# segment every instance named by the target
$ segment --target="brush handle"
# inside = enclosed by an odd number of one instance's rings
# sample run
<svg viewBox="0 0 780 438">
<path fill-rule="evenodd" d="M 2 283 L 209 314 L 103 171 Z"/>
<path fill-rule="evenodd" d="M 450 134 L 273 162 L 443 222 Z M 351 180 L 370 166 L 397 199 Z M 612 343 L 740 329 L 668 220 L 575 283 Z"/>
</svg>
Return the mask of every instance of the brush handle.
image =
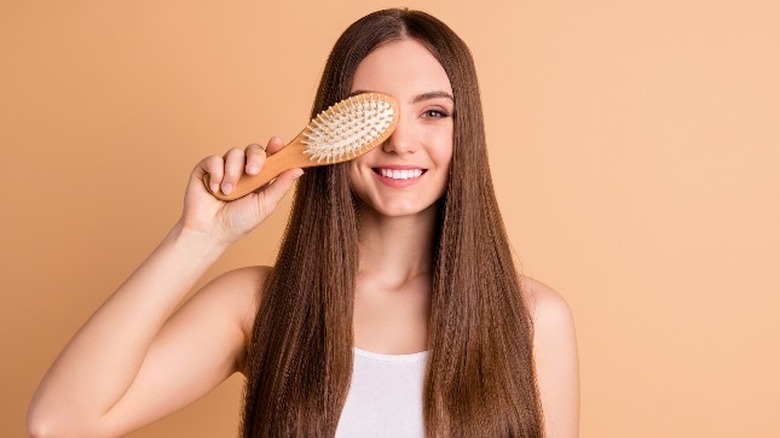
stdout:
<svg viewBox="0 0 780 438">
<path fill-rule="evenodd" d="M 319 164 L 315 161 L 312 161 L 307 154 L 304 153 L 305 145 L 300 141 L 305 138 L 300 133 L 295 139 L 277 152 L 271 155 L 266 158 L 260 171 L 257 175 L 249 175 L 244 173 L 236 183 L 233 190 L 228 194 L 224 194 L 220 189 L 216 192 L 212 191 L 209 182 L 209 175 L 206 175 L 203 180 L 208 191 L 215 197 L 223 201 L 232 201 L 245 196 L 264 186 L 284 171 L 289 169 L 311 167 Z"/>
<path fill-rule="evenodd" d="M 304 130 L 282 149 L 267 157 L 259 173 L 253 176 L 243 173 L 231 193 L 225 194 L 220 190 L 212 191 L 209 182 L 210 178 L 207 174 L 203 179 L 207 189 L 215 197 L 224 201 L 233 201 L 249 194 L 264 186 L 286 170 L 339 163 L 353 159 L 371 150 L 384 142 L 393 133 L 399 118 L 399 112 L 397 104 L 391 96 L 380 93 L 362 93 L 340 101 L 315 116 Z"/>
</svg>

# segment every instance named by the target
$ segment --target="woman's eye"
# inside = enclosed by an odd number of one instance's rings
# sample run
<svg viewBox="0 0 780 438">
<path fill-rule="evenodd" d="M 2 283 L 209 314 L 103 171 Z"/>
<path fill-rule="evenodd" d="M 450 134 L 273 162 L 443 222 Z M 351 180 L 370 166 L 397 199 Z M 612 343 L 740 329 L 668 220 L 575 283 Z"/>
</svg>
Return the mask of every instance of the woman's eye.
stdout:
<svg viewBox="0 0 780 438">
<path fill-rule="evenodd" d="M 441 118 L 448 117 L 448 113 L 442 110 L 436 109 L 431 109 L 424 112 L 423 115 L 426 118 Z"/>
</svg>

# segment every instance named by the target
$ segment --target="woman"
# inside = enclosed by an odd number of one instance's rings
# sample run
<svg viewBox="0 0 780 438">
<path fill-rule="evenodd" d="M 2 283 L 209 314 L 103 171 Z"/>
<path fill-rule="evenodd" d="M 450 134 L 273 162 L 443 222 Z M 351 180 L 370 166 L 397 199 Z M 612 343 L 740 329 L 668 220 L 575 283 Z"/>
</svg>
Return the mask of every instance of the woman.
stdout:
<svg viewBox="0 0 780 438">
<path fill-rule="evenodd" d="M 476 73 L 467 47 L 446 25 L 425 13 L 393 9 L 372 13 L 350 26 L 336 43 L 325 68 L 312 114 L 351 94 L 370 90 L 390 94 L 399 103 L 401 117 L 393 135 L 378 148 L 349 163 L 282 173 L 272 185 L 229 204 L 215 199 L 202 185 L 206 174 L 214 189 L 229 193 L 241 174 L 257 174 L 266 156 L 277 152 L 284 143 L 274 136 L 264 149 L 255 144 L 202 160 L 195 168 L 186 189 L 183 215 L 160 245 L 77 333 L 49 370 L 34 398 L 28 418 L 31 436 L 113 436 L 125 434 L 187 405 L 237 371 L 247 375 L 242 431 L 245 437 L 266 436 L 577 436 L 578 382 L 574 333 L 569 310 L 559 295 L 546 286 L 516 273 L 490 180 Z M 291 218 L 275 267 L 248 267 L 223 274 L 200 290 L 177 312 L 179 303 L 202 274 L 230 244 L 242 238 L 266 218 L 299 176 Z"/>
</svg>

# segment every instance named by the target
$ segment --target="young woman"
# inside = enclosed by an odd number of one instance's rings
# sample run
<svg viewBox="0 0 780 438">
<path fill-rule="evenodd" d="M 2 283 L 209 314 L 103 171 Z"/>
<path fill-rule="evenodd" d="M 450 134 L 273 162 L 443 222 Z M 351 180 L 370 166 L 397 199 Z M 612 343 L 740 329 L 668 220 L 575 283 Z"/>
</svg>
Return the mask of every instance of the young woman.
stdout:
<svg viewBox="0 0 780 438">
<path fill-rule="evenodd" d="M 282 173 L 272 185 L 228 204 L 211 196 L 202 183 L 206 174 L 214 188 L 228 194 L 242 173 L 257 174 L 266 157 L 282 148 L 282 140 L 274 136 L 264 149 L 256 144 L 202 160 L 195 168 L 187 186 L 182 216 L 160 245 L 77 333 L 52 366 L 35 395 L 29 413 L 29 429 L 32 436 L 121 436 L 187 405 L 237 371 L 247 376 L 242 429 L 243 436 L 384 436 L 575 437 L 578 432 L 578 381 L 576 348 L 571 314 L 562 298 L 547 286 L 517 274 L 492 188 L 475 70 L 468 48 L 446 25 L 425 13 L 396 9 L 372 13 L 350 26 L 338 40 L 327 62 L 312 114 L 356 92 L 386 92 L 399 102 L 401 118 L 393 135 L 380 147 L 349 163 Z M 275 267 L 242 268 L 219 276 L 175 311 L 194 283 L 225 249 L 263 222 L 299 176 L 291 217 Z"/>
</svg>

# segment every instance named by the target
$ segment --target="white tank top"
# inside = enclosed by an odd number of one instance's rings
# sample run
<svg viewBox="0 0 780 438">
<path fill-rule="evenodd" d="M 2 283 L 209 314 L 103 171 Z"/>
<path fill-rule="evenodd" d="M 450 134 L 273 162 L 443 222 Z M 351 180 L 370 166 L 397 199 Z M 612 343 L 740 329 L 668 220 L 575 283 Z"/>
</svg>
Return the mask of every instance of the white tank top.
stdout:
<svg viewBox="0 0 780 438">
<path fill-rule="evenodd" d="M 402 355 L 382 354 L 353 348 L 354 355 L 352 380 L 336 432 L 336 438 L 368 437 L 419 438 L 425 437 L 422 404 L 422 392 L 428 356 L 428 351 Z"/>
</svg>

